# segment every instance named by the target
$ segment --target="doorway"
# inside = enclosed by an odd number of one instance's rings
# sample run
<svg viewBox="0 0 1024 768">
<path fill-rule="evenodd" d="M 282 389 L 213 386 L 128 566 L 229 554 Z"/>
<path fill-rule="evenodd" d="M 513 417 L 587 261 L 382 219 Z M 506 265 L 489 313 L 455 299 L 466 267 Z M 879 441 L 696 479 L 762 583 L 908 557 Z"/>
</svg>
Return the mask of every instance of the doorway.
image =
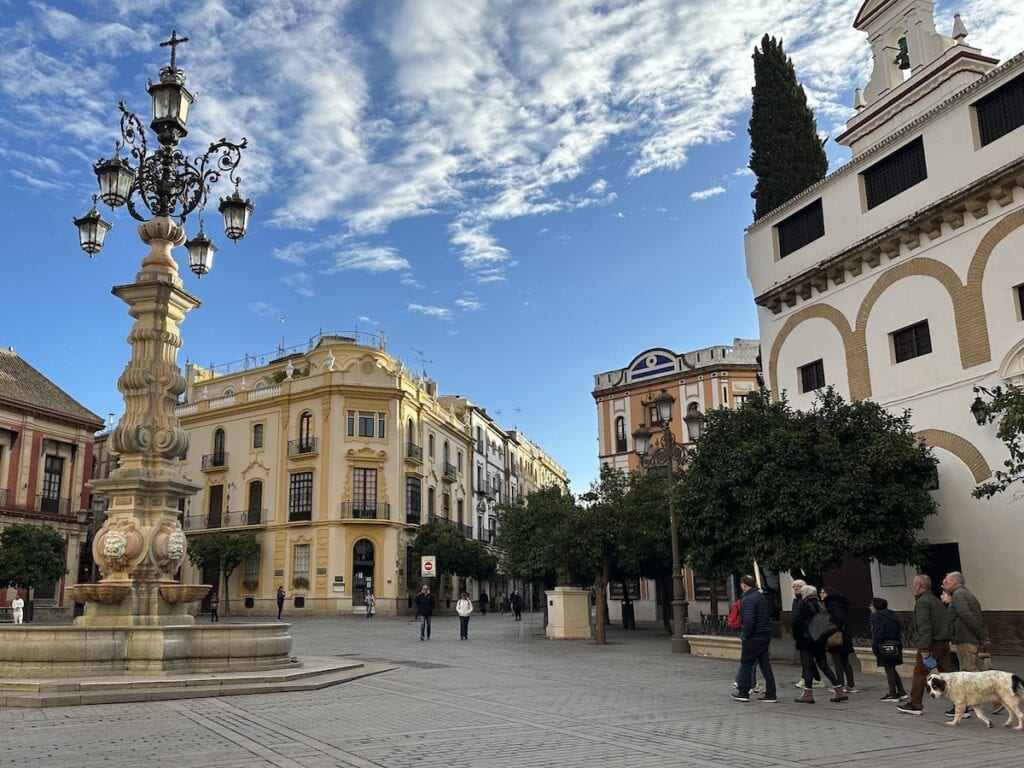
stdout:
<svg viewBox="0 0 1024 768">
<path fill-rule="evenodd" d="M 937 597 L 940 593 L 942 581 L 948 573 L 962 570 L 958 543 L 932 544 L 925 549 L 925 561 L 921 569 L 921 573 L 928 575 L 932 582 L 932 591 Z"/>
<path fill-rule="evenodd" d="M 364 606 L 366 593 L 374 589 L 373 579 L 374 569 L 374 547 L 371 541 L 361 538 L 353 547 L 353 606 Z"/>
</svg>

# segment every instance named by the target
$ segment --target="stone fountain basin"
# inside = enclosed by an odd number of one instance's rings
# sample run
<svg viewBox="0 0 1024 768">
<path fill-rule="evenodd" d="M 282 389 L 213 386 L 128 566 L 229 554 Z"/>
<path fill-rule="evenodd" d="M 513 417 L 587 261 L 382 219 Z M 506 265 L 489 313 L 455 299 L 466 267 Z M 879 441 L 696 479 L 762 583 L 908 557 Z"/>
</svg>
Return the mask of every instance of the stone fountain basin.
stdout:
<svg viewBox="0 0 1024 768">
<path fill-rule="evenodd" d="M 172 604 L 190 603 L 202 600 L 212 588 L 211 585 L 181 584 L 164 584 L 159 587 L 159 593 L 165 602 Z"/>
<path fill-rule="evenodd" d="M 86 583 L 74 585 L 68 589 L 75 601 L 85 603 L 116 604 L 121 602 L 127 597 L 131 590 L 130 584 L 122 584 L 104 583 Z"/>
</svg>

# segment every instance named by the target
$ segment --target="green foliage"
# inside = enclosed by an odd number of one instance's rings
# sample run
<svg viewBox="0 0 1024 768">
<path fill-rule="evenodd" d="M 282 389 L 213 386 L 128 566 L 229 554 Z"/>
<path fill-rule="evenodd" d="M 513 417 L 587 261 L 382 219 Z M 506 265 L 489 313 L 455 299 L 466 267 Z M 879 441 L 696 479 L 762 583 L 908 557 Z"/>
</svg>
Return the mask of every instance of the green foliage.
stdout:
<svg viewBox="0 0 1024 768">
<path fill-rule="evenodd" d="M 482 580 L 493 578 L 497 568 L 497 558 L 479 542 L 468 539 L 455 527 L 436 521 L 432 521 L 419 527 L 412 549 L 415 558 L 430 554 L 437 558 L 437 568 L 439 572 Z"/>
<path fill-rule="evenodd" d="M 785 54 L 781 42 L 766 34 L 753 54 L 755 83 L 752 89 L 752 111 L 748 129 L 751 140 L 751 154 L 749 166 L 757 180 L 751 196 L 755 199 L 754 219 L 759 218 L 806 189 L 826 175 L 828 164 L 813 114 L 809 108 L 803 88 L 798 84 L 792 62 Z"/>
<path fill-rule="evenodd" d="M 5 587 L 11 586 L 29 588 L 55 582 L 67 572 L 65 555 L 66 549 L 65 537 L 52 526 L 16 524 L 0 530 L 0 586 Z"/>
<path fill-rule="evenodd" d="M 1003 464 L 1004 469 L 995 470 L 992 479 L 978 485 L 972 493 L 975 498 L 990 498 L 1024 479 L 1024 388 L 1013 385 L 1002 387 L 994 387 L 991 392 L 990 399 L 986 401 L 979 396 L 975 402 L 975 408 L 986 423 L 998 422 L 996 436 L 1007 447 L 1008 457 Z"/>
<path fill-rule="evenodd" d="M 200 571 L 215 569 L 223 577 L 224 589 L 222 600 L 222 612 L 227 615 L 230 609 L 230 598 L 228 580 L 233 571 L 241 564 L 260 555 L 261 549 L 258 537 L 252 533 L 227 533 L 218 531 L 203 534 L 190 538 L 188 545 L 188 556 L 193 565 Z M 215 584 L 212 589 L 219 592 L 219 585 Z"/>
<path fill-rule="evenodd" d="M 846 553 L 887 563 L 918 562 L 924 542 L 919 536 L 927 517 L 936 513 L 936 504 L 926 489 L 937 466 L 929 448 L 914 437 L 908 412 L 896 417 L 871 401 L 848 402 L 828 387 L 808 412 L 793 411 L 784 398 L 773 403 L 766 395 L 753 394 L 740 409 L 708 412 L 703 435 L 694 450 L 679 498 L 681 512 L 679 519 L 687 561 L 703 574 L 719 578 L 747 568 L 752 561 L 775 570 L 802 569 L 809 572 L 824 572 L 838 565 Z"/>
<path fill-rule="evenodd" d="M 563 494 L 555 487 L 549 486 L 498 507 L 498 528 L 496 544 L 501 551 L 503 571 L 510 576 L 534 583 L 550 584 L 561 583 L 576 583 L 575 558 L 568 541 L 567 531 L 573 524 L 575 513 L 575 500 L 570 494 Z"/>
</svg>

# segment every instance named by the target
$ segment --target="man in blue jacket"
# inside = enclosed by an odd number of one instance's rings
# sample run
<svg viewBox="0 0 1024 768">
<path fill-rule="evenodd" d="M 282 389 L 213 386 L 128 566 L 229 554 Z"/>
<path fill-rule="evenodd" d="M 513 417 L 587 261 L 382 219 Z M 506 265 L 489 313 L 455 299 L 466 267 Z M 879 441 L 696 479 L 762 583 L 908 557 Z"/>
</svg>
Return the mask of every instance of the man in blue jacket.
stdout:
<svg viewBox="0 0 1024 768">
<path fill-rule="evenodd" d="M 738 702 L 749 702 L 752 670 L 755 664 L 759 665 L 765 685 L 765 695 L 758 700 L 765 703 L 777 703 L 776 682 L 770 662 L 770 607 L 766 598 L 755 587 L 755 581 L 752 576 L 746 575 L 740 579 L 740 587 L 742 592 L 740 608 L 741 626 L 741 661 L 737 680 L 738 690 L 731 696 Z"/>
</svg>

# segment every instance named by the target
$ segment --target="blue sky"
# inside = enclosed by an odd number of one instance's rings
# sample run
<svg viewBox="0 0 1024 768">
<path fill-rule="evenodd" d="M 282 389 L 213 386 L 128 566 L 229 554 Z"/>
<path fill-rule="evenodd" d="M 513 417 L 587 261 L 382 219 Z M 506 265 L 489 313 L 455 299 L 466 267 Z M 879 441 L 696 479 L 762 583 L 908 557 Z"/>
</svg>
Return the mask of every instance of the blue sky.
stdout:
<svg viewBox="0 0 1024 768">
<path fill-rule="evenodd" d="M 168 60 L 157 44 L 175 30 L 190 37 L 177 58 L 197 96 L 183 148 L 194 155 L 220 136 L 247 138 L 242 191 L 257 203 L 249 235 L 236 246 L 222 237 L 215 209 L 205 227 L 221 247 L 210 275 L 199 280 L 185 271 L 185 286 L 205 302 L 185 319 L 181 359 L 219 363 L 302 343 L 318 331 L 387 330 L 388 351 L 416 370 L 423 364 L 445 393 L 466 395 L 543 446 L 569 471 L 574 490 L 584 490 L 597 473 L 593 374 L 626 365 L 639 352 L 656 345 L 683 351 L 758 335 L 751 290 L 744 274 L 742 236 L 752 211 L 747 135 L 753 47 L 765 32 L 783 37 L 824 132 L 836 135 L 850 114 L 853 88 L 866 82 L 870 58 L 865 36 L 851 28 L 860 0 L 646 0 L 638 2 L 554 0 L 351 0 L 83 0 L 79 2 L 0 0 L 0 219 L 4 226 L 0 339 L 100 416 L 123 410 L 115 382 L 125 364 L 130 320 L 109 286 L 131 282 L 145 251 L 125 210 L 103 215 L 116 223 L 102 252 L 91 260 L 79 250 L 71 219 L 87 211 L 95 186 L 91 163 L 111 154 L 118 131 L 118 99 L 144 117 L 150 108 L 144 86 Z M 972 44 L 1001 59 L 1018 51 L 1024 8 L 1018 0 L 938 2 L 937 28 L 949 35 L 955 10 L 962 14 Z M 844 147 L 826 145 L 834 168 L 849 158 Z"/>
</svg>

